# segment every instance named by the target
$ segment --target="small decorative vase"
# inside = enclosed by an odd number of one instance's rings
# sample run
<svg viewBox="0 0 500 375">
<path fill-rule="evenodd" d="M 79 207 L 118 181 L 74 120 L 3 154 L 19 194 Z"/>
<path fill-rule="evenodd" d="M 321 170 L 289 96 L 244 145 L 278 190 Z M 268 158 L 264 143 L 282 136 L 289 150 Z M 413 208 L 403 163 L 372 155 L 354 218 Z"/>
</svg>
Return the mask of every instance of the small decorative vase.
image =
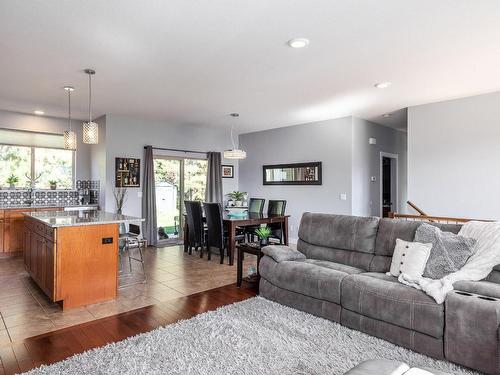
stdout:
<svg viewBox="0 0 500 375">
<path fill-rule="evenodd" d="M 55 185 L 50 185 L 50 189 L 52 190 L 56 190 L 57 189 L 57 185 L 53 184 Z"/>
<path fill-rule="evenodd" d="M 264 239 L 260 239 L 260 244 L 261 248 L 267 246 L 268 244 L 268 238 L 262 238 Z"/>
<path fill-rule="evenodd" d="M 236 201 L 235 204 L 235 206 L 240 207 L 242 206 L 242 201 Z"/>
<path fill-rule="evenodd" d="M 15 184 L 11 183 L 10 185 L 10 189 L 13 190 L 15 190 L 16 186 L 15 188 Z"/>
</svg>

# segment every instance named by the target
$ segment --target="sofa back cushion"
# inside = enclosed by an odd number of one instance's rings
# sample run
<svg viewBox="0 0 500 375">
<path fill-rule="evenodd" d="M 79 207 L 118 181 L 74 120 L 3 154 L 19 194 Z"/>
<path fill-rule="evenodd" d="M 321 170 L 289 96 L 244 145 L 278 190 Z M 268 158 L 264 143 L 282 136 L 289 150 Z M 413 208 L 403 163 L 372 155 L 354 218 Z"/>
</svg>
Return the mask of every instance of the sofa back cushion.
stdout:
<svg viewBox="0 0 500 375">
<path fill-rule="evenodd" d="M 297 249 L 306 255 L 307 258 L 332 261 L 367 270 L 372 260 L 375 249 L 375 241 L 378 228 L 379 218 L 373 217 L 361 217 L 342 215 L 321 214 L 315 213 L 304 213 L 302 217 L 299 229 L 299 240 L 297 245 Z"/>
<path fill-rule="evenodd" d="M 415 234 L 417 229 L 422 223 L 421 221 L 412 221 L 400 219 L 391 219 L 385 218 L 380 220 L 375 247 L 375 255 L 369 267 L 370 272 L 388 272 L 390 268 L 392 257 L 397 238 L 410 242 L 414 241 Z M 461 225 L 453 224 L 429 223 L 438 227 L 442 230 L 457 234 L 461 227 Z"/>
<path fill-rule="evenodd" d="M 498 266 L 497 264 L 487 278 L 484 279 L 486 280 L 495 283 L 500 284 L 500 263 Z"/>
</svg>

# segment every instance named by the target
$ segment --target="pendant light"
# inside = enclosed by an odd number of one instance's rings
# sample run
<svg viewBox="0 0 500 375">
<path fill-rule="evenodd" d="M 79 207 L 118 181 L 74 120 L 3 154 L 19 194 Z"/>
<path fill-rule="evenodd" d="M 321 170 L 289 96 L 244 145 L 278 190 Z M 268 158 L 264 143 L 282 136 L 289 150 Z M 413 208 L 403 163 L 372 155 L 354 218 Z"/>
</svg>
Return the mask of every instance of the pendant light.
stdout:
<svg viewBox="0 0 500 375">
<path fill-rule="evenodd" d="M 98 124 L 92 121 L 91 108 L 92 91 L 91 90 L 91 78 L 95 73 L 94 69 L 85 69 L 84 71 L 89 77 L 89 118 L 88 122 L 83 122 L 83 142 L 87 144 L 98 144 Z"/>
<path fill-rule="evenodd" d="M 76 132 L 72 131 L 71 122 L 71 94 L 74 90 L 74 87 L 70 86 L 65 86 L 64 89 L 68 94 L 68 130 L 64 131 L 63 135 L 64 139 L 64 148 L 70 150 L 76 150 L 77 146 L 77 137 Z"/>
<path fill-rule="evenodd" d="M 224 151 L 224 158 L 229 159 L 245 159 L 246 157 L 246 153 L 244 150 L 236 148 L 233 136 L 234 124 L 234 122 L 231 127 L 231 135 L 232 149 Z M 236 113 L 231 113 L 230 116 L 234 118 L 238 118 L 240 114 Z"/>
</svg>

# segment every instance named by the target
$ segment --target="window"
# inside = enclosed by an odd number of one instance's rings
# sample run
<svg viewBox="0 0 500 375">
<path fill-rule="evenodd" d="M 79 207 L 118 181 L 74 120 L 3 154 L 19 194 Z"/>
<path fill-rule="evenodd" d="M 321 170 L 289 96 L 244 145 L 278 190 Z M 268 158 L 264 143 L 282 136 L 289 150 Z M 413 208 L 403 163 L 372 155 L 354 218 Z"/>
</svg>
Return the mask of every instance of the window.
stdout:
<svg viewBox="0 0 500 375">
<path fill-rule="evenodd" d="M 72 189 L 74 186 L 74 151 L 54 148 L 30 147 L 22 146 L 0 145 L 0 186 L 8 186 L 6 179 L 13 174 L 19 179 L 16 186 L 21 188 L 28 187 L 28 175 L 31 179 L 36 176 L 40 176 L 36 184 L 36 188 L 41 189 L 49 189 L 51 180 L 57 181 L 57 187 L 60 189 Z"/>
<path fill-rule="evenodd" d="M 16 186 L 27 186 L 28 180 L 26 176 L 31 174 L 31 155 L 32 147 L 25 147 L 4 145 L 0 145 L 0 186 L 8 186 L 7 180 L 11 175 L 15 175 L 19 180 Z"/>
<path fill-rule="evenodd" d="M 203 201 L 205 198 L 206 182 L 208 165 L 207 159 L 192 159 L 176 157 L 160 156 L 155 156 L 154 161 L 154 166 L 156 197 L 158 236 L 158 240 L 165 240 L 180 237 L 183 222 L 184 200 L 196 200 Z"/>
<path fill-rule="evenodd" d="M 65 189 L 69 189 L 73 188 L 73 151 L 61 149 L 35 148 L 35 161 L 34 166 L 35 176 L 41 175 L 37 185 L 38 188 L 46 189 L 50 188 L 49 181 L 53 180 L 57 181 L 58 188 Z"/>
</svg>

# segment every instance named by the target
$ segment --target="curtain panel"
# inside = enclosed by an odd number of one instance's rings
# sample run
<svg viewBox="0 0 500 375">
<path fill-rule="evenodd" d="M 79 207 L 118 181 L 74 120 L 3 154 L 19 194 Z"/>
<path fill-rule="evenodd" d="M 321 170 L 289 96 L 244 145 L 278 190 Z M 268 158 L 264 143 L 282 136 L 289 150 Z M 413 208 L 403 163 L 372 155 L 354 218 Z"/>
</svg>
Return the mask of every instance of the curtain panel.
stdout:
<svg viewBox="0 0 500 375">
<path fill-rule="evenodd" d="M 143 224 L 143 235 L 147 240 L 149 245 L 156 246 L 158 242 L 157 231 L 156 201 L 155 188 L 154 163 L 153 150 L 152 146 L 148 146 L 145 148 L 144 167 L 143 196 L 142 201 L 142 217 L 146 220 Z"/>
<path fill-rule="evenodd" d="M 207 155 L 208 163 L 206 192 L 205 201 L 213 203 L 223 203 L 222 175 L 221 167 L 222 157 L 220 152 L 208 152 Z"/>
</svg>

